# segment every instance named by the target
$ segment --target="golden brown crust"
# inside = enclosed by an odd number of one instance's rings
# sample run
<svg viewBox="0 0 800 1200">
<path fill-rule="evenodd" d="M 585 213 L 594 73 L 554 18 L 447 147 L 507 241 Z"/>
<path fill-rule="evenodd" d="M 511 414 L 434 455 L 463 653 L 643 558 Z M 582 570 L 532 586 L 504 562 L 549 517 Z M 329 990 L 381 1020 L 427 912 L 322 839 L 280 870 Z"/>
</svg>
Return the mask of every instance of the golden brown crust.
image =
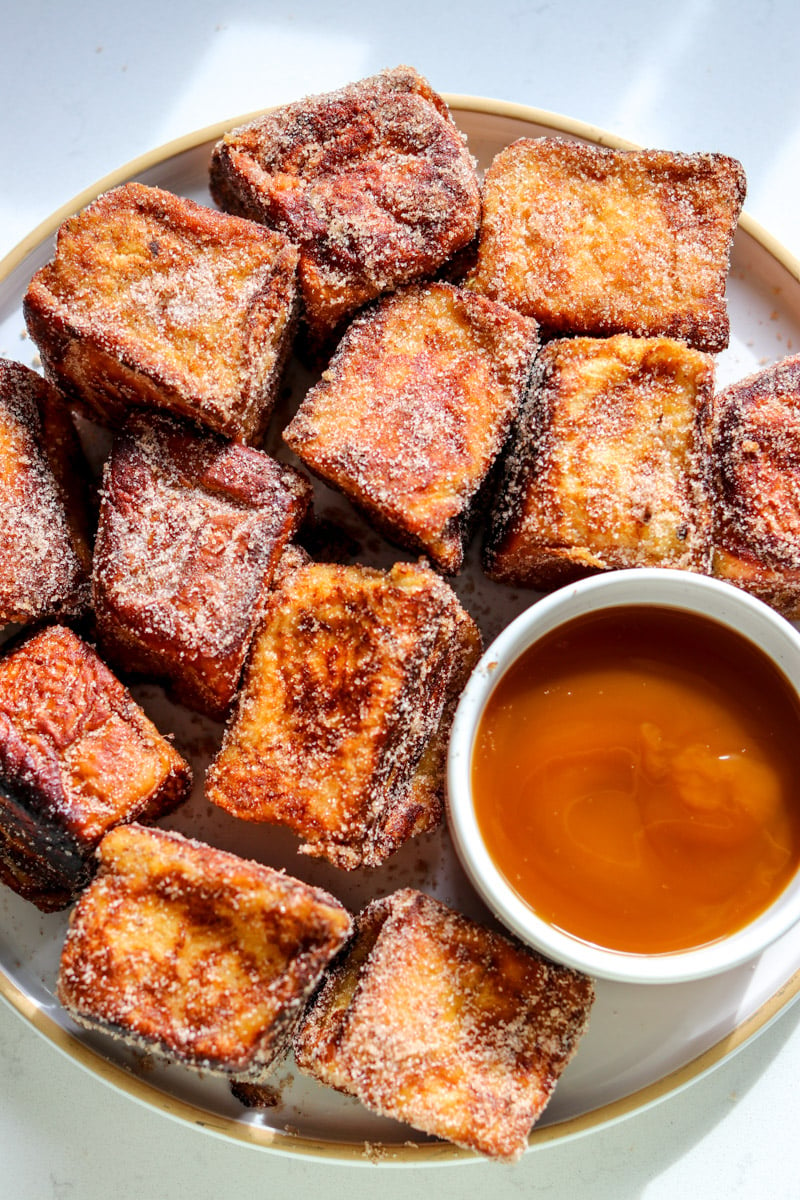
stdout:
<svg viewBox="0 0 800 1200">
<path fill-rule="evenodd" d="M 309 469 L 346 494 L 383 533 L 402 545 L 425 554 L 443 571 L 459 572 L 478 496 L 504 444 L 527 384 L 538 344 L 536 323 L 502 306 L 442 282 L 405 289 L 379 303 L 353 322 L 320 382 L 308 393 L 282 437 Z"/>
<path fill-rule="evenodd" d="M 485 175 L 484 212 L 477 266 L 469 286 L 536 318 L 548 333 L 663 335 L 684 340 L 698 349 L 717 352 L 728 344 L 729 325 L 724 296 L 730 250 L 745 191 L 745 172 L 736 160 L 717 154 L 680 154 L 656 150 L 624 151 L 548 138 L 519 140 L 499 153 Z"/>
<path fill-rule="evenodd" d="M 264 433 L 293 333 L 297 307 L 296 280 L 297 250 L 281 235 L 158 189 L 131 182 L 105 194 L 60 227 L 55 258 L 34 275 L 23 302 L 26 321 L 48 375 L 75 404 L 99 421 L 118 425 L 132 406 L 168 409 L 236 439 L 256 442 Z"/>
<path fill-rule="evenodd" d="M 57 996 L 72 1017 L 82 1025 L 115 1035 L 128 1043 L 185 1065 L 259 1083 L 285 1050 L 293 1026 L 326 965 L 350 933 L 351 922 L 347 911 L 330 895 L 272 869 L 166 831 L 130 825 L 108 833 L 98 847 L 99 873 L 73 911 L 61 961 Z"/>
<path fill-rule="evenodd" d="M 328 976 L 295 1035 L 295 1057 L 300 1068 L 326 1084 L 353 1095 L 379 1114 L 402 1120 L 423 1131 L 496 1158 L 513 1160 L 523 1153 L 531 1125 L 539 1117 L 584 1030 L 594 996 L 591 982 L 579 973 L 549 963 L 498 934 L 490 932 L 423 893 L 405 889 L 371 903 L 358 918 L 355 938 Z"/>
<path fill-rule="evenodd" d="M 714 574 L 751 592 L 792 619 L 800 618 L 800 356 L 789 357 L 723 390 L 714 398 L 712 435 L 715 488 Z"/>
<path fill-rule="evenodd" d="M 278 228 L 301 248 L 300 279 L 311 338 L 324 342 L 349 314 L 381 293 L 418 278 L 433 274 L 452 254 L 472 241 L 480 219 L 480 200 L 475 166 L 442 100 L 414 69 L 398 66 L 333 92 L 285 105 L 226 135 L 213 151 L 210 176 L 211 193 L 222 208 Z"/>
<path fill-rule="evenodd" d="M 21 364 L 0 359 L 0 583 L 0 624 L 29 622 L 44 617 L 81 614 L 88 606 L 91 548 L 88 500 L 84 479 L 88 472 L 71 418 L 59 394 L 37 374 Z"/>
<path fill-rule="evenodd" d="M 151 821 L 181 804 L 191 785 L 190 767 L 149 721 L 140 708 L 87 644 L 64 626 L 51 626 L 26 640 L 0 660 L 0 879 L 45 911 L 67 906 L 91 875 L 91 854 L 105 832 L 122 821 Z"/>
<path fill-rule="evenodd" d="M 377 865 L 411 836 L 437 825 L 442 816 L 442 748 L 452 710 L 452 696 L 481 652 L 479 633 L 449 587 L 426 566 L 397 563 L 388 573 L 364 567 L 311 563 L 292 572 L 270 595 L 261 628 L 255 638 L 237 707 L 207 779 L 207 795 L 215 804 L 244 819 L 286 824 L 304 839 L 301 852 L 324 857 L 343 869 Z"/>
<path fill-rule="evenodd" d="M 490 577 L 502 583 L 548 588 L 596 571 L 641 566 L 657 566 L 706 572 L 710 569 L 711 525 L 708 430 L 713 382 L 713 359 L 669 338 L 643 339 L 619 335 L 606 339 L 564 339 L 551 342 L 540 354 L 529 399 L 513 434 L 489 529 L 485 550 L 485 568 Z"/>
<path fill-rule="evenodd" d="M 93 576 L 93 597 L 101 643 L 113 662 L 123 669 L 168 680 L 180 701 L 221 720 L 228 710 L 280 556 L 300 525 L 311 497 L 311 487 L 299 473 L 257 450 L 184 425 L 173 420 L 143 414 L 129 421 L 123 433 L 116 437 L 105 471 Z"/>
</svg>

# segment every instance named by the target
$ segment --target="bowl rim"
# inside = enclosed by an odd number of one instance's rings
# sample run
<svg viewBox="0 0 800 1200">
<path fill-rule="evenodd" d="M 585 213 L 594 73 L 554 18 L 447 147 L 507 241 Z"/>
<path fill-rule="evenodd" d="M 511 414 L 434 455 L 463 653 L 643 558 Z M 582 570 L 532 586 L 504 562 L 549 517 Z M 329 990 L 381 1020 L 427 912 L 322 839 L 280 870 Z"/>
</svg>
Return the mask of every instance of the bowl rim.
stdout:
<svg viewBox="0 0 800 1200">
<path fill-rule="evenodd" d="M 800 700 L 800 632 L 787 620 L 758 598 L 724 581 L 691 572 L 662 568 L 633 568 L 596 575 L 565 586 L 532 603 L 491 642 L 474 669 L 456 708 L 448 749 L 446 777 L 446 806 L 451 837 L 460 861 L 471 882 L 494 916 L 523 942 L 553 960 L 600 978 L 635 984 L 682 983 L 730 970 L 757 956 L 800 920 L 800 868 L 768 908 L 740 929 L 716 941 L 685 950 L 654 954 L 629 953 L 591 944 L 557 928 L 536 915 L 502 875 L 485 846 L 472 805 L 470 774 L 474 739 L 482 713 L 497 684 L 520 655 L 538 639 L 568 621 L 588 613 L 618 607 L 642 606 L 679 609 L 722 624 L 760 649 L 784 675 Z"/>
</svg>

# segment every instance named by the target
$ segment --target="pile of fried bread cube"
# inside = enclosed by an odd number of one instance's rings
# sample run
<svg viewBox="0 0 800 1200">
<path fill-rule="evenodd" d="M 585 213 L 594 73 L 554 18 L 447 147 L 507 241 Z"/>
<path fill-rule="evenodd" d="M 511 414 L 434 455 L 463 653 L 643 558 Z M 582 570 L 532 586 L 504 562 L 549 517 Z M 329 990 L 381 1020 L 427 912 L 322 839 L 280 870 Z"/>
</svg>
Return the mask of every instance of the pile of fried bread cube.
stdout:
<svg viewBox="0 0 800 1200">
<path fill-rule="evenodd" d="M 330 93 L 287 104 L 225 134 L 212 151 L 207 205 L 132 181 L 106 193 L 61 225 L 53 258 L 30 280 L 23 311 L 44 372 L 0 362 L 0 618 L 19 627 L 0 657 L 0 879 L 45 912 L 72 907 L 56 993 L 74 1021 L 188 1068 L 224 1075 L 247 1104 L 291 1047 L 300 1070 L 419 1130 L 497 1159 L 515 1160 L 587 1026 L 593 983 L 411 887 L 377 897 L 356 915 L 331 893 L 158 824 L 190 796 L 193 767 L 127 690 L 131 680 L 157 680 L 179 703 L 224 725 L 203 785 L 205 799 L 238 820 L 287 826 L 303 854 L 323 858 L 342 872 L 369 872 L 443 820 L 443 771 L 453 710 L 483 647 L 479 627 L 453 589 L 471 540 L 482 539 L 482 571 L 499 586 L 545 590 L 594 572 L 649 565 L 714 574 L 756 594 L 790 617 L 800 614 L 800 361 L 788 359 L 715 394 L 715 357 L 729 342 L 725 279 L 746 183 L 741 165 L 724 154 L 615 150 L 556 137 L 524 138 L 501 150 L 482 178 L 445 102 L 415 70 L 401 66 Z M 315 514 L 313 478 L 345 497 L 388 542 L 406 552 L 389 569 L 349 557 Z M 263 449 L 292 355 L 318 372 L 283 428 L 281 461 Z M 95 485 L 81 443 L 96 425 L 110 431 L 110 449 Z"/>
</svg>

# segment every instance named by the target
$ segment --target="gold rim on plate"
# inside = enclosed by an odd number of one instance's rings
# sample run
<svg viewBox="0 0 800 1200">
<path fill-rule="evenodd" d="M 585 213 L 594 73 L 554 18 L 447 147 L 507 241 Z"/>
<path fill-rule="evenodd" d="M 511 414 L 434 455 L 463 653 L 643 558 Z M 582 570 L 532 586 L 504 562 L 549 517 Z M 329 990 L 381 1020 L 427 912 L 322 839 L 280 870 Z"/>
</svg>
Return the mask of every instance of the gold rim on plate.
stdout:
<svg viewBox="0 0 800 1200">
<path fill-rule="evenodd" d="M 34 1000 L 0 970 L 0 996 L 61 1052 L 96 1077 L 139 1102 L 167 1116 L 219 1136 L 280 1153 L 355 1163 L 430 1165 L 482 1161 L 469 1152 L 443 1142 L 393 1144 L 389 1146 L 331 1140 L 280 1131 L 219 1116 L 185 1100 L 168 1095 L 129 1073 L 124 1067 L 102 1056 L 61 1026 Z M 728 1034 L 688 1063 L 623 1097 L 575 1117 L 533 1129 L 528 1146 L 533 1149 L 588 1133 L 652 1106 L 707 1074 L 764 1029 L 794 1002 L 800 993 L 800 968 L 766 1002 Z M 0 262 L 1 283 L 68 218 L 102 193 L 166 161 L 220 138 L 226 131 L 259 115 L 252 113 L 193 131 L 139 156 L 82 191 L 37 226 Z M 506 118 L 619 150 L 637 148 L 634 143 L 577 119 L 515 103 L 477 96 L 445 94 L 444 98 L 452 110 Z M 738 226 L 764 248 L 790 275 L 800 283 L 800 262 L 747 213 L 741 213 Z"/>
</svg>

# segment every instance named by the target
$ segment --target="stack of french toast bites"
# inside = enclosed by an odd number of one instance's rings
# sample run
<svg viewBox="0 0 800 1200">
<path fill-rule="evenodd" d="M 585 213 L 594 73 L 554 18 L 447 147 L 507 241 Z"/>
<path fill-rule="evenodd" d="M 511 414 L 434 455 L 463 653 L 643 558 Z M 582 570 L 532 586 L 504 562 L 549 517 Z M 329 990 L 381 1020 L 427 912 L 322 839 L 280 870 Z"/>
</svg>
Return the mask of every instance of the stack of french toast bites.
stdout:
<svg viewBox="0 0 800 1200">
<path fill-rule="evenodd" d="M 725 287 L 730 249 L 746 186 L 740 164 L 722 155 L 612 150 L 551 137 L 520 139 L 498 154 L 483 180 L 444 102 L 413 69 L 402 67 L 278 109 L 222 137 L 210 161 L 210 196 L 219 209 L 133 182 L 109 191 L 61 226 L 53 259 L 32 277 L 23 306 L 45 377 L 11 361 L 0 364 L 2 576 L 0 618 L 23 626 L 0 658 L 0 877 L 44 912 L 72 906 L 56 993 L 75 1021 L 184 1066 L 227 1076 L 236 1095 L 249 1104 L 290 1046 L 300 1070 L 423 1132 L 499 1159 L 515 1160 L 587 1026 L 593 984 L 410 887 L 375 899 L 355 916 L 323 889 L 155 824 L 189 796 L 193 770 L 119 680 L 160 681 L 182 705 L 228 723 L 205 780 L 206 799 L 237 818 L 291 828 L 301 851 L 348 871 L 368 871 L 443 819 L 443 767 L 454 706 L 481 652 L 481 633 L 446 579 L 462 571 L 467 543 L 483 527 L 483 570 L 496 583 L 543 590 L 595 571 L 654 565 L 715 574 L 759 595 L 789 616 L 800 615 L 799 360 L 787 360 L 714 395 L 714 355 L 728 344 Z M 344 496 L 407 558 L 388 569 L 342 560 L 319 533 L 307 471 Z M 325 368 L 282 431 L 290 466 L 260 450 L 292 352 Z M 94 497 L 80 441 L 96 423 L 114 434 Z"/>
</svg>

